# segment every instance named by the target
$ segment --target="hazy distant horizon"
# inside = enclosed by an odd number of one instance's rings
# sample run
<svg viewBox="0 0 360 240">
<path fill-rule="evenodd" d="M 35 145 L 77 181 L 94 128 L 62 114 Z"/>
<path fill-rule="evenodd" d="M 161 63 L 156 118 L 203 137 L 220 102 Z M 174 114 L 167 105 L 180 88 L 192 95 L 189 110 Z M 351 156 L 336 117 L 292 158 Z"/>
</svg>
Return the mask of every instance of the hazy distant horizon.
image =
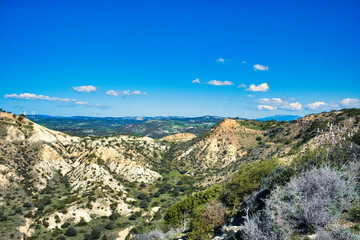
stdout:
<svg viewBox="0 0 360 240">
<path fill-rule="evenodd" d="M 33 115 L 30 113 L 26 112 L 26 116 L 31 118 L 32 117 L 36 117 L 42 116 L 46 117 L 63 118 L 88 118 L 138 118 L 202 118 L 206 117 L 219 118 L 229 118 L 250 119 L 259 119 L 273 117 L 304 117 L 305 115 L 304 116 L 296 115 L 289 115 L 291 114 L 285 115 L 269 115 L 264 117 L 258 118 L 249 118 L 238 116 L 217 116 L 213 115 L 191 116 L 169 115 L 164 116 L 160 115 L 152 116 L 103 116 L 94 116 L 78 115 L 74 115 L 64 116 L 58 115 L 38 114 Z"/>
</svg>

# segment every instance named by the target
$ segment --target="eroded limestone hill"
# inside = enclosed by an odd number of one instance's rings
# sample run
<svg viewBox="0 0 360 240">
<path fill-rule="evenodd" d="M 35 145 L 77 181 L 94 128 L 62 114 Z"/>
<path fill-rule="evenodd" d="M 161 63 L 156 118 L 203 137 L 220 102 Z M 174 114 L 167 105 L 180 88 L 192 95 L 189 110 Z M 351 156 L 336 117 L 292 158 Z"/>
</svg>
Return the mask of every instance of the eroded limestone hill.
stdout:
<svg viewBox="0 0 360 240">
<path fill-rule="evenodd" d="M 176 158 L 176 160 L 181 162 L 190 163 L 197 167 L 204 169 L 211 168 L 221 169 L 238 160 L 243 156 L 247 154 L 249 148 L 252 148 L 258 145 L 256 139 L 258 137 L 263 135 L 262 131 L 247 128 L 241 125 L 238 120 L 230 119 L 224 119 L 205 134 L 194 140 L 196 142 L 182 151 Z"/>
</svg>

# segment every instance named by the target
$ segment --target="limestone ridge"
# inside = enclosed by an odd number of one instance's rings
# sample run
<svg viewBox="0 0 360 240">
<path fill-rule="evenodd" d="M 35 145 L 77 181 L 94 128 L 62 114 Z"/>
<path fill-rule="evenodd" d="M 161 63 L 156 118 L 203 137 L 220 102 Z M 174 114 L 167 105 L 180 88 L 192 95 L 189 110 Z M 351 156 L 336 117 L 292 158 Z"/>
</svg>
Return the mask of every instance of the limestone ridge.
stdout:
<svg viewBox="0 0 360 240">
<path fill-rule="evenodd" d="M 238 160 L 243 156 L 247 154 L 247 149 L 257 145 L 256 137 L 263 135 L 262 131 L 246 128 L 239 123 L 240 120 L 230 119 L 224 119 L 218 124 L 203 136 L 200 136 L 194 144 L 190 146 L 177 156 L 176 160 L 184 162 L 190 162 L 201 168 L 214 168 L 221 169 Z"/>
<path fill-rule="evenodd" d="M 165 137 L 161 139 L 162 141 L 173 142 L 184 142 L 189 141 L 197 137 L 195 134 L 187 133 L 178 133 L 176 134 L 170 135 Z"/>
</svg>

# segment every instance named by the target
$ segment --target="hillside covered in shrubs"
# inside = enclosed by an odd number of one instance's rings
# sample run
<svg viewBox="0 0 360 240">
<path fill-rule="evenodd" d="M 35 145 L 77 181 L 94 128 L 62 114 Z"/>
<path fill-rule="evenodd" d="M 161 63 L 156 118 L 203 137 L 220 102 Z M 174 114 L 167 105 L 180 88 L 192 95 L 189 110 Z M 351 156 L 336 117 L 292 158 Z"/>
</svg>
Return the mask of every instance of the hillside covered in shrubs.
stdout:
<svg viewBox="0 0 360 240">
<path fill-rule="evenodd" d="M 291 162 L 283 163 L 279 157 L 271 158 L 265 160 L 240 163 L 238 170 L 224 182 L 214 185 L 205 190 L 192 195 L 170 207 L 165 213 L 162 230 L 157 229 L 158 233 L 156 238 L 150 235 L 154 233 L 135 235 L 136 239 L 167 239 L 165 234 L 158 234 L 172 229 L 178 229 L 186 239 L 254 239 L 258 240 L 275 239 L 360 239 L 360 203 L 359 186 L 360 169 L 359 122 L 360 118 L 358 110 L 353 109 L 344 111 L 340 117 L 344 119 L 340 124 L 325 120 L 323 124 L 315 123 L 318 127 L 311 127 L 313 132 L 303 132 L 306 139 L 310 135 L 309 139 L 303 141 L 307 143 Z"/>
<path fill-rule="evenodd" d="M 340 111 L 327 112 L 311 115 L 289 122 L 225 119 L 199 136 L 185 141 L 174 141 L 122 135 L 102 138 L 76 137 L 47 129 L 21 116 L 5 113 L 0 116 L 0 230 L 3 239 L 129 239 L 145 240 L 180 239 L 198 240 L 207 239 L 289 239 L 293 240 L 310 239 L 359 239 L 360 223 L 359 179 L 360 175 L 360 136 L 358 130 L 360 123 L 360 109 L 345 109 Z"/>
</svg>

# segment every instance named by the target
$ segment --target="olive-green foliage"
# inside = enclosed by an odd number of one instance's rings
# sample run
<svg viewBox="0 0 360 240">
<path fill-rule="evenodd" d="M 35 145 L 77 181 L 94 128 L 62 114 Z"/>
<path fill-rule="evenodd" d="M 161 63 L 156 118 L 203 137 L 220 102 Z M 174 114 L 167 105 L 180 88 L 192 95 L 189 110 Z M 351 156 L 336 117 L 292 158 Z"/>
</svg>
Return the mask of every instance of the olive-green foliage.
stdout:
<svg viewBox="0 0 360 240">
<path fill-rule="evenodd" d="M 359 145 L 360 145 L 360 132 L 357 133 L 353 136 L 352 141 Z"/>
<path fill-rule="evenodd" d="M 194 214 L 194 216 L 191 222 L 191 230 L 188 236 L 189 239 L 196 239 L 200 240 L 205 239 L 209 239 L 210 231 L 211 233 L 213 229 L 211 225 L 206 222 L 203 221 L 202 213 L 205 212 L 205 205 L 201 205 L 201 206 L 197 208 Z"/>
<path fill-rule="evenodd" d="M 351 215 L 352 219 L 358 222 L 360 221 L 360 205 L 357 206 L 357 207 L 351 210 Z"/>
<path fill-rule="evenodd" d="M 165 214 L 164 219 L 166 224 L 175 226 L 179 226 L 184 218 L 184 214 L 192 214 L 197 208 L 203 204 L 208 202 L 213 199 L 218 198 L 220 193 L 220 187 L 219 185 L 208 189 L 204 191 L 199 192 L 192 196 L 186 198 L 180 202 L 177 203 L 169 208 Z"/>
<path fill-rule="evenodd" d="M 279 166 L 275 169 L 269 174 L 266 178 L 262 180 L 261 184 L 260 189 L 272 189 L 276 187 L 277 186 L 282 186 L 286 184 L 290 179 L 290 178 L 296 174 L 296 172 L 294 168 L 290 166 Z"/>
<path fill-rule="evenodd" d="M 304 130 L 300 131 L 298 136 L 296 137 L 301 137 L 303 138 L 303 142 L 307 142 L 308 141 L 312 138 L 316 136 L 318 128 L 320 130 L 325 130 L 327 126 L 328 122 L 327 120 L 320 120 L 318 119 L 314 121 L 306 131 Z"/>
<path fill-rule="evenodd" d="M 77 234 L 77 230 L 75 228 L 71 227 L 70 227 L 65 231 L 64 235 L 69 236 L 76 236 Z"/>
<path fill-rule="evenodd" d="M 225 220 L 225 213 L 226 213 L 225 209 L 224 204 L 216 201 L 213 201 L 204 205 L 203 205 L 196 210 L 194 214 L 193 218 L 191 222 L 190 231 L 188 235 L 188 240 L 195 240 L 208 239 L 224 224 Z"/>
<path fill-rule="evenodd" d="M 219 199 L 229 207 L 231 208 L 238 207 L 246 195 L 251 193 L 257 189 L 261 181 L 266 177 L 278 166 L 278 162 L 275 160 L 267 160 L 260 162 L 245 163 L 240 168 L 240 170 L 232 177 L 228 183 L 217 185 L 206 190 L 199 192 L 192 196 L 188 197 L 172 206 L 166 211 L 164 218 L 166 224 L 173 226 L 180 226 L 182 221 L 184 220 L 184 215 L 188 214 L 192 218 L 199 207 L 203 207 L 207 203 L 215 199 Z"/>
<path fill-rule="evenodd" d="M 360 109 L 358 108 L 353 108 L 349 109 L 342 109 L 341 111 L 342 113 L 347 115 L 351 117 L 353 116 L 360 115 Z"/>
<path fill-rule="evenodd" d="M 223 202 L 230 207 L 238 207 L 243 200 L 245 196 L 251 193 L 256 190 L 259 186 L 262 180 L 270 174 L 278 165 L 277 160 L 272 159 L 267 161 L 247 163 L 241 166 L 239 171 L 233 175 L 233 176 L 225 185 L 224 190 L 221 197 Z"/>
<path fill-rule="evenodd" d="M 94 239 L 99 239 L 101 235 L 101 231 L 100 228 L 94 228 L 93 230 L 92 228 L 91 234 L 90 234 L 93 240 Z"/>
</svg>

